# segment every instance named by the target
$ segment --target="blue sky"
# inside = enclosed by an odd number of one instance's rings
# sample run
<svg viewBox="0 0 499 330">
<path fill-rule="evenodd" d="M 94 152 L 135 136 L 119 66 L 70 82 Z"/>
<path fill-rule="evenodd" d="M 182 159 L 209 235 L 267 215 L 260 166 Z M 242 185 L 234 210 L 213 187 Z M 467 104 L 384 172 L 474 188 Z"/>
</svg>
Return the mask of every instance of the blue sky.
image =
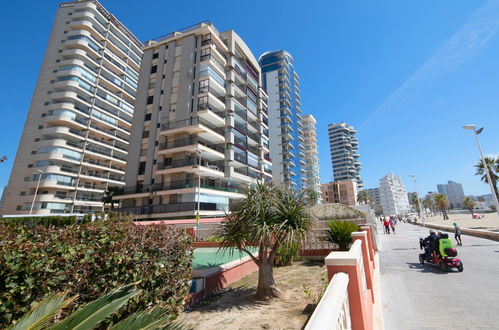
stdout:
<svg viewBox="0 0 499 330">
<path fill-rule="evenodd" d="M 319 155 L 322 181 L 327 183 L 332 177 L 327 130 L 328 123 L 345 121 L 357 128 L 363 169 L 361 175 L 367 188 L 377 186 L 380 178 L 388 172 L 401 175 L 409 191 L 414 189 L 407 174 L 416 174 L 420 192 L 435 191 L 437 184 L 452 180 L 462 183 L 466 194 L 483 194 L 491 192 L 474 174 L 473 166 L 479 157 L 471 132 L 461 130 L 462 125 L 470 123 L 485 126 L 481 141 L 486 154 L 498 154 L 499 62 L 499 1 L 442 1 L 436 0 L 414 1 L 389 0 L 381 1 L 252 1 L 249 6 L 240 1 L 162 1 L 102 0 L 102 4 L 133 32 L 140 40 L 145 41 L 204 20 L 211 20 L 221 32 L 232 28 L 244 39 L 257 57 L 267 50 L 285 49 L 293 55 L 301 81 L 303 112 L 313 114 L 318 120 Z M 2 50 L 0 54 L 2 76 L 1 87 L 3 119 L 0 123 L 0 153 L 9 156 L 9 161 L 0 164 L 0 188 L 7 183 L 56 10 L 58 1 L 5 1 L 0 16 Z"/>
</svg>

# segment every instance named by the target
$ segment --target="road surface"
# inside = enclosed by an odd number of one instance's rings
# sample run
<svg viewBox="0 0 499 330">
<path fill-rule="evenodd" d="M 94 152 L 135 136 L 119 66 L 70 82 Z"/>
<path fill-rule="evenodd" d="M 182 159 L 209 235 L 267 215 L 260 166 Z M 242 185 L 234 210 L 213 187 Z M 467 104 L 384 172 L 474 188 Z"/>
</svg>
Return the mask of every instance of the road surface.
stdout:
<svg viewBox="0 0 499 330">
<path fill-rule="evenodd" d="M 464 272 L 460 273 L 456 270 L 446 273 L 431 265 L 420 265 L 418 258 L 420 252 L 418 238 L 428 236 L 428 229 L 414 225 L 401 223 L 397 227 L 396 234 L 385 235 L 380 232 L 381 249 L 380 254 L 381 291 L 385 330 L 414 329 L 499 329 L 499 242 L 462 235 L 463 246 L 458 247 L 458 256 L 464 263 Z M 448 235 L 454 240 L 453 234 Z"/>
</svg>

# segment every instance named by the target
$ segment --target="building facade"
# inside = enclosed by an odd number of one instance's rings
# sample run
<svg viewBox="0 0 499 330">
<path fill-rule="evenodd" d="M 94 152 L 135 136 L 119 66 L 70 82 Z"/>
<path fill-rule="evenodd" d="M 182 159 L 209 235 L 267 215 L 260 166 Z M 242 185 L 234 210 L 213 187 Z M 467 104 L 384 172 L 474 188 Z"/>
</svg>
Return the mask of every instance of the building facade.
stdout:
<svg viewBox="0 0 499 330">
<path fill-rule="evenodd" d="M 104 207 L 101 199 L 105 190 L 110 186 L 124 186 L 124 174 L 135 100 L 138 75 L 142 55 L 141 44 L 130 31 L 96 1 L 91 0 L 62 3 L 57 11 L 49 40 L 25 124 L 8 185 L 4 192 L 3 214 L 31 214 L 83 213 L 103 211 Z"/>
<path fill-rule="evenodd" d="M 306 171 L 307 182 L 306 185 L 307 189 L 311 190 L 316 192 L 318 196 L 321 196 L 320 171 L 318 153 L 317 143 L 316 124 L 316 120 L 312 115 L 308 114 L 308 115 L 303 116 L 304 146 L 305 155 Z"/>
<path fill-rule="evenodd" d="M 462 184 L 450 181 L 446 184 L 438 184 L 437 187 L 438 193 L 444 194 L 448 200 L 450 208 L 461 208 L 464 197 L 465 197 L 463 189 Z"/>
<path fill-rule="evenodd" d="M 379 193 L 380 197 L 380 202 L 385 216 L 392 215 L 402 215 L 408 212 L 410 207 L 407 193 L 404 185 L 400 177 L 390 173 L 380 179 Z"/>
<path fill-rule="evenodd" d="M 199 217 L 211 217 L 224 216 L 229 210 L 232 201 L 245 197 L 241 188 L 246 184 L 272 178 L 272 165 L 270 161 L 267 104 L 267 97 L 261 86 L 261 75 L 258 62 L 242 39 L 233 31 L 219 32 L 210 22 L 204 22 L 145 43 L 137 96 L 131 141 L 134 148 L 130 150 L 127 163 L 125 195 L 115 198 L 121 201 L 121 211 L 136 214 L 138 219 L 170 219 L 193 218 L 199 213 Z"/>
<path fill-rule="evenodd" d="M 358 139 L 355 137 L 356 131 L 353 127 L 348 125 L 345 123 L 340 123 L 338 124 L 329 124 L 328 129 L 333 175 L 334 181 L 354 180 L 356 181 L 358 190 L 362 190 L 363 184 L 360 175 L 361 163 L 359 162 L 358 145 Z"/>
<path fill-rule="evenodd" d="M 355 180 L 345 180 L 343 181 L 338 181 L 322 184 L 321 185 L 322 203 L 340 203 L 349 206 L 353 206 L 357 205 L 357 184 Z"/>
<path fill-rule="evenodd" d="M 300 191 L 307 186 L 307 176 L 304 147 L 304 136 L 298 76 L 294 68 L 294 60 L 288 52 L 280 50 L 264 53 L 258 61 L 262 71 L 262 84 L 269 97 L 268 102 L 269 121 L 270 155 L 273 165 L 273 181 L 277 184 L 283 184 Z"/>
</svg>

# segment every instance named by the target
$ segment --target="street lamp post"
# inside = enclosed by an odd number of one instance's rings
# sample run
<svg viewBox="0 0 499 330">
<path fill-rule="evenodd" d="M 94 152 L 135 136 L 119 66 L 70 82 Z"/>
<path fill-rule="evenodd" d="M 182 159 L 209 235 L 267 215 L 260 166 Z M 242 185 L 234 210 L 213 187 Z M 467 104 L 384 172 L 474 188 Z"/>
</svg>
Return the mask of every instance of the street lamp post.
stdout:
<svg viewBox="0 0 499 330">
<path fill-rule="evenodd" d="M 201 151 L 199 150 L 197 151 L 198 157 L 198 183 L 197 198 L 197 202 L 196 225 L 197 230 L 201 229 L 200 228 L 200 198 L 201 178 Z"/>
<path fill-rule="evenodd" d="M 492 183 L 490 174 L 489 169 L 485 161 L 485 159 L 479 140 L 478 135 L 483 131 L 483 127 L 479 129 L 476 129 L 476 125 L 465 125 L 462 129 L 472 130 L 474 134 L 476 140 L 477 146 L 479 150 L 482 162 L 482 163 L 484 167 L 487 179 L 496 207 L 496 211 L 499 215 L 499 202 L 496 193 L 495 188 Z"/>
<path fill-rule="evenodd" d="M 37 184 L 35 190 L 34 196 L 31 204 L 30 213 L 28 214 L 32 215 L 32 213 L 38 190 L 42 175 L 44 172 L 41 170 L 37 170 L 38 174 L 39 172 L 38 177 Z"/>
<path fill-rule="evenodd" d="M 421 202 L 419 196 L 418 188 L 417 185 L 416 176 L 414 175 L 409 175 L 409 177 L 411 177 L 413 179 L 415 187 L 417 200 L 418 206 L 422 215 L 422 220 L 423 226 L 426 220 L 426 213 L 424 209 L 422 207 Z"/>
</svg>

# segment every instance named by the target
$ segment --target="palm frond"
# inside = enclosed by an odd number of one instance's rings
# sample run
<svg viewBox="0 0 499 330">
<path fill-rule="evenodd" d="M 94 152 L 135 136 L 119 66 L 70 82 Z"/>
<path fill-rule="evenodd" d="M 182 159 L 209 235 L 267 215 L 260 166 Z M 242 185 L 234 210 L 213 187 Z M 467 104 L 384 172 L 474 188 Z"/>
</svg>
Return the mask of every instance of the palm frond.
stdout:
<svg viewBox="0 0 499 330">
<path fill-rule="evenodd" d="M 134 289 L 136 282 L 116 289 L 79 309 L 53 327 L 54 330 L 71 329 L 91 329 L 93 328 L 112 314 L 117 311 L 127 303 L 129 299 L 139 294 L 142 290 Z"/>
<path fill-rule="evenodd" d="M 74 296 L 66 299 L 67 293 L 58 293 L 60 294 L 55 294 L 44 299 L 35 305 L 29 312 L 25 314 L 14 324 L 8 327 L 9 330 L 36 330 L 45 328 L 47 324 L 51 321 L 55 314 L 63 309 L 73 302 L 78 296 Z"/>
<path fill-rule="evenodd" d="M 136 313 L 130 316 L 116 324 L 110 327 L 109 330 L 126 330 L 130 329 L 143 330 L 163 329 L 174 330 L 179 330 L 183 328 L 180 324 L 173 323 L 168 315 L 169 309 L 165 306 L 159 305 Z"/>
</svg>

